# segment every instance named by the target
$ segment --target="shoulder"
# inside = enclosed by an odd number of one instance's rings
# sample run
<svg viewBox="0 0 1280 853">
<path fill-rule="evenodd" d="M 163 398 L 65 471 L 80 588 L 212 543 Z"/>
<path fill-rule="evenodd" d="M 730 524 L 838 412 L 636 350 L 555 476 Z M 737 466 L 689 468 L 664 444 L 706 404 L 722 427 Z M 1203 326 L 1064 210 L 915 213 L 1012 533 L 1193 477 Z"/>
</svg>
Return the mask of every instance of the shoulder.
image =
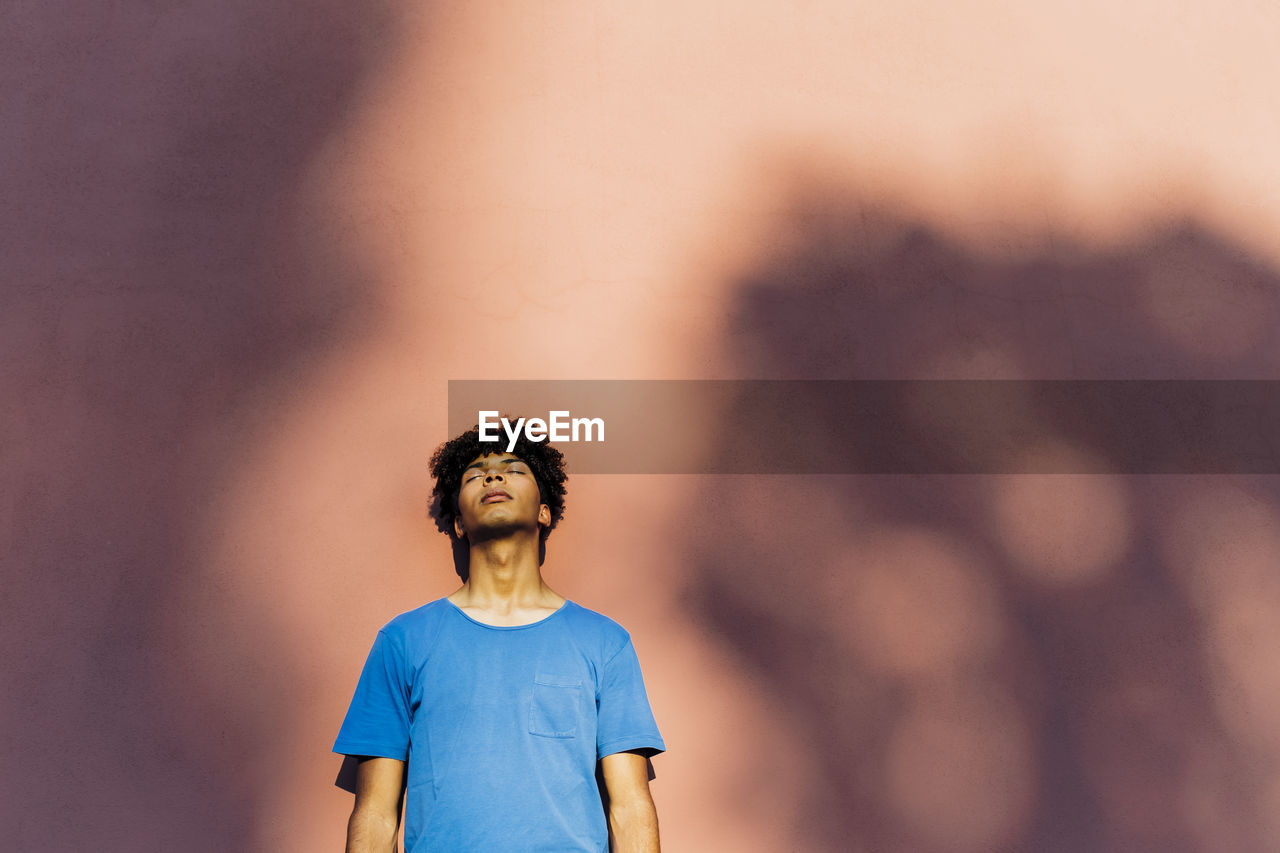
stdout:
<svg viewBox="0 0 1280 853">
<path fill-rule="evenodd" d="M 564 609 L 565 623 L 578 639 L 597 649 L 607 658 L 630 642 L 630 634 L 619 623 L 602 614 L 567 599 Z"/>
<path fill-rule="evenodd" d="M 430 638 L 435 635 L 453 606 L 445 599 L 441 598 L 396 616 L 383 626 L 380 632 L 386 639 L 401 645 Z"/>
</svg>

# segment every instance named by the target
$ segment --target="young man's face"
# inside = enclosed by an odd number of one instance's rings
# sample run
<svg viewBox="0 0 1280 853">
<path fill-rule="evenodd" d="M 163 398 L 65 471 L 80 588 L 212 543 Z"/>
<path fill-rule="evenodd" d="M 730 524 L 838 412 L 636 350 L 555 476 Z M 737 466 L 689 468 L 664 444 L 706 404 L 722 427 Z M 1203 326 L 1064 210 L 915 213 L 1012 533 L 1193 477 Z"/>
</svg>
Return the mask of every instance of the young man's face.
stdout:
<svg viewBox="0 0 1280 853">
<path fill-rule="evenodd" d="M 550 509 L 541 500 L 537 483 L 527 463 L 512 454 L 492 453 L 476 457 L 464 471 L 458 497 L 458 514 L 455 520 L 455 531 L 459 537 L 466 536 L 473 542 L 481 538 L 493 538 L 520 529 L 536 529 L 550 524 Z"/>
</svg>

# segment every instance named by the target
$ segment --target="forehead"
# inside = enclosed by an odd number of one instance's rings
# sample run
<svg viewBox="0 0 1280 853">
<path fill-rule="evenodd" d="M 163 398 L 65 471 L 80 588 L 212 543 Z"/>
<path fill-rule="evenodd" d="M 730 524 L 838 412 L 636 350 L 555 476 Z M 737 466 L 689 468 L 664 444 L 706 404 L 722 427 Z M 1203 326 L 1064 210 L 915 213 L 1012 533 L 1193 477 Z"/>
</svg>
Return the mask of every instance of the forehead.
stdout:
<svg viewBox="0 0 1280 853">
<path fill-rule="evenodd" d="M 514 463 L 524 463 L 524 460 L 512 454 L 506 453 L 492 452 L 478 455 L 467 465 L 467 469 L 473 468 L 486 467 L 490 465 L 508 465 Z"/>
</svg>

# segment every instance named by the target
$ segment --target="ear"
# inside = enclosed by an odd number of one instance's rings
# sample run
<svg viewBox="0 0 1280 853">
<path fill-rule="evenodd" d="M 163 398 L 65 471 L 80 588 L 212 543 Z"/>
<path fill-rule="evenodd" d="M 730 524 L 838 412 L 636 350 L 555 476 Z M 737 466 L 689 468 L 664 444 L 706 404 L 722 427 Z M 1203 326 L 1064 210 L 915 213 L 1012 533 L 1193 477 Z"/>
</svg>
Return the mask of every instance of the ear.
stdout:
<svg viewBox="0 0 1280 853">
<path fill-rule="evenodd" d="M 547 504 L 540 504 L 538 516 L 538 523 L 544 527 L 549 527 L 551 522 L 551 512 Z"/>
<path fill-rule="evenodd" d="M 466 534 L 462 526 L 460 518 L 455 516 L 453 522 L 454 533 L 457 539 L 466 539 Z"/>
</svg>

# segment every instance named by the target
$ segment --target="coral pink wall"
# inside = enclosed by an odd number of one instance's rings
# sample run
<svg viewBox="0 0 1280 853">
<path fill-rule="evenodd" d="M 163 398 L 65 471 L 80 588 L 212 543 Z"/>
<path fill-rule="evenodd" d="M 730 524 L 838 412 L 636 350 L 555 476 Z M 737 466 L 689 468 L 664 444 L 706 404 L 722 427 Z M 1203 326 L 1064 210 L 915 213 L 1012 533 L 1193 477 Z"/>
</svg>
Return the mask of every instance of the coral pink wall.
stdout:
<svg viewBox="0 0 1280 853">
<path fill-rule="evenodd" d="M 370 640 L 388 617 L 452 589 L 448 548 L 426 519 L 426 456 L 444 437 L 448 378 L 1280 378 L 1276 335 L 1280 208 L 1279 16 L 1268 3 L 798 3 L 317 3 L 11 4 L 0 32 L 0 251 L 4 272 L 0 545 L 4 552 L 1 824 L 9 850 L 336 850 L 349 806 L 328 751 Z M 1270 850 L 1280 843 L 1280 585 L 1280 494 L 1272 477 L 1056 477 L 916 478 L 580 477 L 572 482 L 566 522 L 550 542 L 547 575 L 560 592 L 617 618 L 633 632 L 668 745 L 654 787 L 670 851 Z"/>
</svg>

